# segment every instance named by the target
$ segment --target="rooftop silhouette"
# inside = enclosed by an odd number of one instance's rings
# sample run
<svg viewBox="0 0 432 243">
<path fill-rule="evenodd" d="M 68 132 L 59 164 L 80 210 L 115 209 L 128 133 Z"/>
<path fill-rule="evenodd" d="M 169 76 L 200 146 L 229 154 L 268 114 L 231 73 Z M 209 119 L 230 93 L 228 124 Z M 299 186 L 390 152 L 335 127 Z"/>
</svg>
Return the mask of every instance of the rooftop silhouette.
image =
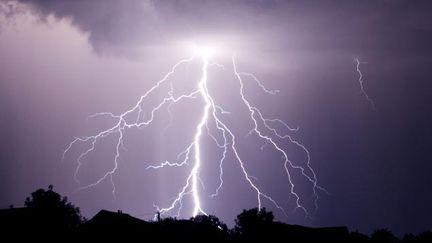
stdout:
<svg viewBox="0 0 432 243">
<path fill-rule="evenodd" d="M 234 229 L 230 229 L 214 215 L 199 215 L 190 219 L 158 218 L 154 221 L 146 221 L 132 216 L 121 211 L 113 212 L 106 210 L 102 210 L 89 220 L 82 217 L 78 208 L 68 202 L 66 197 L 62 197 L 50 186 L 48 190 L 39 189 L 32 193 L 32 197 L 26 199 L 24 208 L 9 208 L 0 210 L 0 227 L 3 239 L 11 239 L 16 240 L 30 238 L 40 240 L 83 240 L 94 239 L 99 241 L 117 239 L 125 241 L 132 241 L 148 239 L 156 239 L 160 241 L 201 241 L 224 242 L 228 241 L 235 242 L 239 241 L 288 242 L 384 242 L 388 243 L 399 242 L 432 242 L 432 232 L 428 231 L 418 235 L 408 234 L 401 240 L 394 236 L 390 229 L 378 229 L 370 236 L 365 235 L 358 232 L 350 232 L 346 226 L 334 227 L 314 228 L 297 225 L 292 225 L 274 221 L 273 213 L 264 208 L 244 210 L 237 216 Z"/>
</svg>

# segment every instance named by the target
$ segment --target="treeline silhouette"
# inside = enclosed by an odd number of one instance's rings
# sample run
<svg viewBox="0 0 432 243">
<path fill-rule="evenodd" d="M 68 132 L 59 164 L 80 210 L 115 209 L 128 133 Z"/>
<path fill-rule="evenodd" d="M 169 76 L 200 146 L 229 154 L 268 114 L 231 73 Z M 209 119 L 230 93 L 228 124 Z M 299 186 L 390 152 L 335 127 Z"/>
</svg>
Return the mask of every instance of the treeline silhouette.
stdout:
<svg viewBox="0 0 432 243">
<path fill-rule="evenodd" d="M 234 228 L 230 229 L 214 215 L 199 215 L 188 220 L 182 219 L 157 217 L 156 221 L 145 221 L 131 216 L 120 211 L 114 212 L 102 210 L 92 218 L 88 220 L 81 216 L 80 209 L 69 202 L 67 197 L 63 197 L 54 190 L 51 184 L 47 190 L 39 189 L 32 193 L 25 201 L 25 207 L 4 209 L 0 210 L 0 240 L 17 241 L 25 239 L 49 241 L 85 241 L 89 240 L 106 241 L 116 240 L 137 242 L 156 241 L 177 241 L 241 242 L 245 241 L 282 242 L 352 242 L 359 243 L 368 242 L 373 243 L 377 242 L 390 243 L 415 243 L 432 242 L 432 231 L 427 231 L 418 235 L 408 234 L 401 239 L 397 238 L 389 229 L 378 229 L 369 236 L 358 232 L 349 232 L 347 227 L 337 227 L 315 228 L 287 224 L 275 221 L 272 213 L 264 208 L 260 209 L 256 208 L 244 210 L 236 218 Z"/>
</svg>

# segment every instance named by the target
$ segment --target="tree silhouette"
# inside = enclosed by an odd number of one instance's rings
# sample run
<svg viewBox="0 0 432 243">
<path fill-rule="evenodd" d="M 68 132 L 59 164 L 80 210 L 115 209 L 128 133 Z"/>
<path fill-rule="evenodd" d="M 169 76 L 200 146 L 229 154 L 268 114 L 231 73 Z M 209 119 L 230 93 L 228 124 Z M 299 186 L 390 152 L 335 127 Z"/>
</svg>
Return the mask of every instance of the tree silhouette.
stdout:
<svg viewBox="0 0 432 243">
<path fill-rule="evenodd" d="M 34 210 L 38 213 L 42 213 L 41 223 L 47 226 L 53 227 L 57 228 L 68 229 L 74 228 L 80 225 L 84 220 L 80 213 L 80 209 L 69 202 L 68 201 L 67 197 L 60 197 L 62 196 L 53 190 L 53 186 L 49 184 L 48 190 L 39 189 L 31 193 L 31 197 L 27 197 L 25 201 L 25 206 Z"/>
<path fill-rule="evenodd" d="M 391 230 L 387 229 L 379 229 L 375 231 L 374 231 L 371 236 L 371 240 L 372 242 L 389 243 L 394 243 L 399 242 L 399 239 L 395 236 L 394 235 Z"/>
<path fill-rule="evenodd" d="M 424 232 L 419 234 L 418 237 L 418 242 L 432 242 L 432 231 L 426 231 Z"/>
<path fill-rule="evenodd" d="M 409 233 L 407 234 L 403 237 L 402 242 L 407 243 L 417 243 L 418 241 L 417 236 L 413 235 L 415 234 Z"/>
<path fill-rule="evenodd" d="M 207 226 L 211 227 L 216 228 L 225 232 L 229 231 L 227 225 L 220 221 L 216 216 L 212 215 L 198 215 L 196 216 L 191 218 L 190 220 L 197 223 Z"/>
<path fill-rule="evenodd" d="M 237 219 L 235 220 L 236 226 L 235 224 L 234 232 L 239 235 L 255 235 L 259 232 L 265 231 L 269 227 L 273 221 L 274 217 L 273 213 L 270 211 L 266 211 L 266 208 L 257 209 L 259 208 L 252 208 L 254 209 L 245 210 L 237 216 Z"/>
<path fill-rule="evenodd" d="M 356 243 L 365 243 L 370 241 L 370 238 L 368 236 L 357 231 L 353 232 L 352 231 L 349 235 L 349 242 Z"/>
</svg>

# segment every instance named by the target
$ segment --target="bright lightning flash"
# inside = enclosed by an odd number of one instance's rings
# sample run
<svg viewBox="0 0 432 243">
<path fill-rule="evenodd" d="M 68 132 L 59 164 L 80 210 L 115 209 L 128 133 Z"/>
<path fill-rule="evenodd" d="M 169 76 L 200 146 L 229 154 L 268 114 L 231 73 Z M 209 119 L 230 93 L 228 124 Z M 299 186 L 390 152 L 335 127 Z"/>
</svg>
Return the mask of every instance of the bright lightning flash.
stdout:
<svg viewBox="0 0 432 243">
<path fill-rule="evenodd" d="M 209 46 L 193 46 L 193 54 L 190 58 L 179 60 L 165 76 L 139 98 L 137 102 L 128 110 L 120 114 L 115 114 L 110 112 L 96 113 L 90 117 L 107 116 L 114 120 L 113 126 L 92 135 L 76 138 L 72 141 L 63 153 L 63 158 L 78 143 L 84 143 L 87 147 L 76 159 L 77 165 L 74 174 L 74 178 L 80 186 L 79 190 L 96 186 L 104 180 L 109 179 L 112 185 L 112 193 L 115 198 L 115 185 L 113 176 L 117 171 L 126 129 L 140 129 L 144 128 L 153 122 L 156 112 L 166 107 L 169 111 L 169 107 L 185 99 L 193 99 L 200 97 L 204 102 L 200 119 L 195 128 L 193 139 L 188 145 L 177 157 L 180 161 L 174 162 L 166 161 L 156 165 L 150 165 L 146 169 L 162 169 L 166 167 L 176 167 L 191 166 L 191 169 L 176 197 L 165 207 L 155 206 L 162 215 L 174 211 L 174 215 L 179 216 L 181 210 L 184 197 L 191 195 L 194 207 L 191 215 L 206 214 L 202 207 L 199 184 L 203 182 L 199 176 L 201 167 L 206 165 L 202 155 L 202 137 L 208 135 L 222 151 L 221 157 L 219 161 L 219 185 L 211 196 L 216 198 L 223 187 L 223 164 L 228 153 L 232 153 L 240 167 L 242 175 L 251 188 L 256 193 L 258 208 L 262 208 L 262 200 L 266 200 L 284 213 L 284 208 L 269 195 L 260 189 L 248 172 L 245 162 L 242 158 L 236 144 L 236 135 L 222 117 L 231 114 L 217 104 L 208 88 L 208 75 L 209 67 L 213 65 L 224 68 L 221 64 L 209 62 L 211 58 L 218 53 L 217 49 Z M 310 183 L 313 193 L 313 200 L 317 210 L 318 190 L 326 191 L 318 185 L 316 175 L 310 164 L 310 154 L 306 147 L 294 139 L 288 134 L 283 134 L 274 127 L 275 123 L 285 128 L 290 132 L 295 132 L 299 128 L 291 128 L 283 120 L 265 118 L 260 109 L 252 104 L 245 94 L 245 82 L 252 81 L 264 92 L 274 96 L 279 90 L 268 90 L 254 74 L 238 71 L 234 56 L 232 56 L 233 75 L 239 83 L 239 95 L 245 108 L 248 110 L 253 126 L 250 130 L 249 135 L 255 135 L 264 142 L 269 145 L 282 156 L 283 162 L 282 166 L 286 174 L 290 194 L 295 200 L 295 209 L 300 209 L 309 217 L 309 212 L 304 205 L 292 177 L 293 171 L 297 171 Z M 114 166 L 92 184 L 81 185 L 78 179 L 78 174 L 86 156 L 95 151 L 95 145 L 108 137 L 116 137 L 114 161 Z M 201 72 L 201 77 L 197 83 L 196 89 L 191 92 L 175 97 L 170 78 L 180 66 L 189 64 L 197 60 L 202 61 Z M 300 166 L 290 160 L 287 153 L 278 141 L 287 140 L 293 145 L 303 150 L 306 158 L 305 166 Z M 143 107 L 148 96 L 161 89 L 163 83 L 169 83 L 171 88 L 161 102 L 151 109 L 150 113 L 144 114 Z M 217 131 L 223 138 L 221 142 L 212 134 Z M 211 131 L 210 124 L 215 124 L 216 131 Z M 125 118 L 132 116 L 137 117 L 132 121 Z"/>
<path fill-rule="evenodd" d="M 192 48 L 192 50 L 194 54 L 194 56 L 201 57 L 205 60 L 207 60 L 218 54 L 218 48 L 212 46 L 198 45 L 193 45 Z"/>
</svg>

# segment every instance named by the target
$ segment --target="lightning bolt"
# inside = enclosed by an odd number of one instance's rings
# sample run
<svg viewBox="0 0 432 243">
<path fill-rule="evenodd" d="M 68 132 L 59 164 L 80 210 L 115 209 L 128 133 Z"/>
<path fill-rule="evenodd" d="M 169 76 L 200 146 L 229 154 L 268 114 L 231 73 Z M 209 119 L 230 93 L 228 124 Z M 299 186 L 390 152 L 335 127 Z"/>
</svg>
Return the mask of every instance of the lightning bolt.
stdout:
<svg viewBox="0 0 432 243">
<path fill-rule="evenodd" d="M 74 174 L 74 178 L 79 185 L 78 190 L 88 189 L 96 186 L 105 180 L 109 179 L 112 185 L 112 194 L 115 199 L 115 185 L 113 177 L 117 171 L 121 150 L 126 150 L 123 143 L 126 129 L 143 129 L 154 121 L 155 114 L 166 106 L 172 122 L 170 107 L 185 99 L 194 99 L 201 98 L 204 102 L 200 119 L 196 126 L 193 138 L 184 150 L 178 154 L 176 162 L 166 161 L 156 164 L 147 166 L 147 169 L 162 169 L 166 167 L 178 167 L 191 166 L 190 171 L 178 193 L 166 207 L 160 207 L 154 204 L 161 216 L 170 212 L 179 217 L 183 205 L 183 199 L 187 196 L 191 196 L 193 203 L 193 210 L 191 215 L 206 214 L 201 203 L 200 186 L 205 186 L 200 177 L 201 166 L 205 165 L 202 154 L 202 138 L 206 135 L 212 139 L 221 152 L 221 156 L 219 160 L 219 183 L 211 197 L 217 197 L 224 186 L 223 166 L 228 153 L 232 153 L 239 166 L 244 179 L 256 194 L 258 208 L 263 208 L 263 200 L 267 201 L 286 214 L 285 209 L 268 194 L 260 189 L 256 182 L 256 178 L 249 173 L 237 147 L 236 135 L 229 126 L 224 122 L 223 117 L 231 114 L 216 103 L 208 88 L 208 73 L 210 65 L 226 70 L 223 65 L 210 62 L 207 55 L 193 55 L 192 57 L 180 60 L 165 76 L 139 98 L 138 102 L 129 109 L 119 115 L 111 112 L 103 112 L 88 116 L 91 118 L 101 116 L 105 116 L 113 120 L 114 125 L 93 135 L 74 138 L 69 144 L 63 153 L 63 159 L 78 142 L 87 146 L 85 150 L 79 154 L 76 160 L 77 165 Z M 313 193 L 314 209 L 318 209 L 319 190 L 326 192 L 318 183 L 317 176 L 310 163 L 311 161 L 310 154 L 307 148 L 288 134 L 280 133 L 273 125 L 278 125 L 284 127 L 290 132 L 296 132 L 299 128 L 293 128 L 283 121 L 276 118 L 266 118 L 258 107 L 254 106 L 244 93 L 246 81 L 253 81 L 264 92 L 270 95 L 276 95 L 280 90 L 268 90 L 254 74 L 238 71 L 234 55 L 232 57 L 233 74 L 238 82 L 241 101 L 249 113 L 249 117 L 253 123 L 248 136 L 255 135 L 282 156 L 283 160 L 282 166 L 286 175 L 290 194 L 295 200 L 295 208 L 303 211 L 307 217 L 311 214 L 304 205 L 292 177 L 293 171 L 298 171 L 310 183 Z M 78 175 L 83 165 L 83 161 L 87 155 L 95 152 L 97 142 L 101 143 L 108 137 L 114 137 L 116 141 L 113 167 L 93 183 L 81 185 Z M 172 83 L 170 78 L 180 66 L 190 64 L 198 59 L 202 63 L 201 70 L 201 76 L 195 89 L 188 93 L 175 97 Z M 170 89 L 162 101 L 152 108 L 150 112 L 145 114 L 143 108 L 147 97 L 160 89 L 164 83 L 169 83 Z M 294 164 L 289 158 L 282 145 L 284 140 L 301 149 L 305 155 L 304 166 Z M 214 126 L 220 135 L 221 141 L 214 135 L 210 125 Z M 131 120 L 131 116 L 136 118 Z"/>
<path fill-rule="evenodd" d="M 373 110 L 376 110 L 375 104 L 374 102 L 369 96 L 366 92 L 364 88 L 363 74 L 362 73 L 360 69 L 360 65 L 362 64 L 366 64 L 368 62 L 359 62 L 361 61 L 357 58 L 355 59 L 356 63 L 356 70 L 359 76 L 358 81 L 360 86 L 360 90 L 362 94 L 365 98 L 370 104 L 371 105 Z"/>
</svg>

